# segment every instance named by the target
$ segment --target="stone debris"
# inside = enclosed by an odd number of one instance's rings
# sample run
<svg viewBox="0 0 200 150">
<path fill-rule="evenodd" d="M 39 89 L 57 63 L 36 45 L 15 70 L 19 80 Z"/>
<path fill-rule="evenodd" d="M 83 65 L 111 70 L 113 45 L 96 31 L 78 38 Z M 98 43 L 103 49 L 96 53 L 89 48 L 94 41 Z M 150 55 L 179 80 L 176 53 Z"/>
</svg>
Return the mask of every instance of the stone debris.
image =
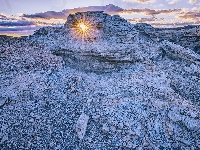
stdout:
<svg viewBox="0 0 200 150">
<path fill-rule="evenodd" d="M 0 99 L 0 107 L 1 107 L 6 103 L 6 99 Z"/>
<path fill-rule="evenodd" d="M 89 116 L 85 115 L 87 114 L 82 113 L 79 118 L 76 125 L 76 131 L 79 138 L 79 139 L 83 139 L 86 132 L 88 122 L 89 118 Z"/>
<path fill-rule="evenodd" d="M 2 144 L 6 141 L 8 140 L 8 135 L 4 135 L 3 138 L 2 138 L 0 143 Z"/>
<path fill-rule="evenodd" d="M 142 24 L 133 25 L 118 16 L 111 16 L 102 12 L 86 12 L 70 15 L 63 27 L 47 27 L 39 29 L 35 34 L 26 38 L 0 37 L 0 142 L 0 149 L 4 150 L 11 149 L 129 149 L 200 149 L 200 144 L 200 60 L 199 54 L 184 45 L 161 39 L 162 35 L 166 35 L 167 29 L 154 29 L 150 25 Z M 94 26 L 92 33 L 82 41 L 73 35 L 75 31 L 73 27 L 80 18 L 84 18 Z M 149 35 L 159 32 L 158 36 Z M 187 30 L 192 33 L 192 28 Z"/>
<path fill-rule="evenodd" d="M 103 124 L 102 131 L 104 132 L 108 132 L 109 130 L 109 128 L 107 124 Z"/>
</svg>

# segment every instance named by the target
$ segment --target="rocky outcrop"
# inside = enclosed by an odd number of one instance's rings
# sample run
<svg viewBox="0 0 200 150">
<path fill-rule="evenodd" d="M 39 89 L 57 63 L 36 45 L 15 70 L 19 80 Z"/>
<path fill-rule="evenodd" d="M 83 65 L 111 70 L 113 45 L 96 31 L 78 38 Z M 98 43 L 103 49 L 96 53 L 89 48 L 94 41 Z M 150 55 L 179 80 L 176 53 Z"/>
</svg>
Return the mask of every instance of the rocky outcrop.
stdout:
<svg viewBox="0 0 200 150">
<path fill-rule="evenodd" d="M 102 12 L 85 12 L 70 15 L 64 27 L 46 27 L 35 32 L 35 34 L 26 38 L 10 38 L 4 37 L 0 42 L 0 131 L 0 149 L 199 149 L 200 121 L 200 94 L 199 90 L 200 84 L 200 74 L 199 55 L 193 51 L 165 40 L 161 41 L 156 37 L 151 37 L 146 31 L 155 30 L 150 26 L 143 25 L 138 28 L 118 16 L 110 16 Z M 89 22 L 92 26 L 89 36 L 86 35 L 83 39 L 78 37 L 76 23 L 83 19 Z"/>
<path fill-rule="evenodd" d="M 166 52 L 165 56 L 173 58 L 174 57 L 181 59 L 188 59 L 192 62 L 196 63 L 199 59 L 199 55 L 190 50 L 169 42 L 166 40 L 161 42 L 160 36 L 156 35 L 156 29 L 149 25 L 145 24 L 139 24 L 133 25 L 128 22 L 124 19 L 116 15 L 111 16 L 100 11 L 98 12 L 87 12 L 77 13 L 69 16 L 63 28 L 59 28 L 59 32 L 55 33 L 54 31 L 58 29 L 52 29 L 48 28 L 44 31 L 48 30 L 49 34 L 42 38 L 45 43 L 44 39 L 49 42 L 45 44 L 50 47 L 50 48 L 55 55 L 60 55 L 65 59 L 66 65 L 76 68 L 80 70 L 99 72 L 107 72 L 115 70 L 125 67 L 131 63 L 136 62 L 140 62 L 148 60 L 155 60 L 161 58 Z M 87 32 L 81 34 L 79 27 L 78 28 L 79 23 L 85 23 L 88 27 Z M 51 38 L 51 42 L 49 41 Z"/>
<path fill-rule="evenodd" d="M 154 28 L 150 25 L 142 23 L 137 23 L 139 24 L 134 25 L 136 29 L 140 30 L 140 31 L 148 36 L 154 41 L 160 41 L 167 40 L 175 44 L 183 46 L 184 48 L 188 48 L 199 54 L 200 54 L 200 27 L 198 26 L 188 26 L 176 28 Z"/>
</svg>

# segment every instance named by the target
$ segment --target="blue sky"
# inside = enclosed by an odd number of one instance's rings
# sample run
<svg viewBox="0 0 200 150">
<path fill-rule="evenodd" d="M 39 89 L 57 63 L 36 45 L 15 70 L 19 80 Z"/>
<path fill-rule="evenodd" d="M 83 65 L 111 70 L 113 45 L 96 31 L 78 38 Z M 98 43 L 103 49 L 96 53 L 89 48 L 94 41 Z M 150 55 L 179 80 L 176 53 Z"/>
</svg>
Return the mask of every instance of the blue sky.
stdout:
<svg viewBox="0 0 200 150">
<path fill-rule="evenodd" d="M 132 23 L 144 22 L 150 24 L 155 27 L 172 27 L 188 25 L 192 24 L 196 25 L 200 25 L 200 0 L 0 0 L 0 34 L 17 34 L 22 35 L 31 34 L 37 29 L 44 26 L 60 24 L 65 22 L 67 17 L 70 13 L 74 13 L 78 11 L 95 10 L 103 10 L 107 13 L 113 14 L 117 14 L 125 18 Z"/>
</svg>

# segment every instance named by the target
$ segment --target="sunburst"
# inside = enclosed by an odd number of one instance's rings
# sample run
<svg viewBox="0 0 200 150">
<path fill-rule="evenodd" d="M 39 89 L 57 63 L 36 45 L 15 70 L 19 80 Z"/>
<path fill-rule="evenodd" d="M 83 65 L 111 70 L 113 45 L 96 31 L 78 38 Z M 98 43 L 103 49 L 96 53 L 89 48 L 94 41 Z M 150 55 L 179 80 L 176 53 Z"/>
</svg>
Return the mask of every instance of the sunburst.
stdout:
<svg viewBox="0 0 200 150">
<path fill-rule="evenodd" d="M 88 27 L 85 23 L 81 23 L 77 26 L 83 31 L 81 32 L 87 32 L 88 28 Z"/>
<path fill-rule="evenodd" d="M 77 42 L 81 40 L 82 42 L 82 44 L 87 41 L 94 36 L 98 34 L 98 32 L 100 31 L 96 30 L 96 26 L 94 25 L 93 20 L 95 18 L 91 17 L 87 17 L 84 15 L 82 16 L 80 17 L 82 18 L 77 18 L 76 16 L 75 20 L 77 20 L 71 25 L 70 30 L 70 34 L 73 41 L 76 42 L 77 40 Z"/>
</svg>

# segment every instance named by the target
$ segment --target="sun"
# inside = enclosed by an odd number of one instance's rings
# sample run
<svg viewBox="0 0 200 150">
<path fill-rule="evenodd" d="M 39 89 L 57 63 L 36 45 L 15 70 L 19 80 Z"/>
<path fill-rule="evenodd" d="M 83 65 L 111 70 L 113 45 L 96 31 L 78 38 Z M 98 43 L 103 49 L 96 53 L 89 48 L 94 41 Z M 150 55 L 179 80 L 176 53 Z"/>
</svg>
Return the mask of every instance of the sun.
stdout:
<svg viewBox="0 0 200 150">
<path fill-rule="evenodd" d="M 77 20 L 77 21 L 71 29 L 72 29 L 73 40 L 74 39 L 81 39 L 83 41 L 87 40 L 87 38 L 89 38 L 94 30 L 92 26 L 89 21 L 83 20 Z"/>
<path fill-rule="evenodd" d="M 86 32 L 88 30 L 88 26 L 86 24 L 82 23 L 81 23 L 77 25 L 79 26 L 78 27 L 83 31 L 81 32 Z"/>
<path fill-rule="evenodd" d="M 74 17 L 73 21 L 70 24 L 70 29 L 68 34 L 69 34 L 71 38 L 69 38 L 75 42 L 76 40 L 79 44 L 80 40 L 82 44 L 85 43 L 91 42 L 92 41 L 94 36 L 99 33 L 96 28 L 96 24 L 94 22 L 94 18 L 92 17 L 88 18 L 88 17 L 84 15 L 81 17 Z"/>
</svg>

